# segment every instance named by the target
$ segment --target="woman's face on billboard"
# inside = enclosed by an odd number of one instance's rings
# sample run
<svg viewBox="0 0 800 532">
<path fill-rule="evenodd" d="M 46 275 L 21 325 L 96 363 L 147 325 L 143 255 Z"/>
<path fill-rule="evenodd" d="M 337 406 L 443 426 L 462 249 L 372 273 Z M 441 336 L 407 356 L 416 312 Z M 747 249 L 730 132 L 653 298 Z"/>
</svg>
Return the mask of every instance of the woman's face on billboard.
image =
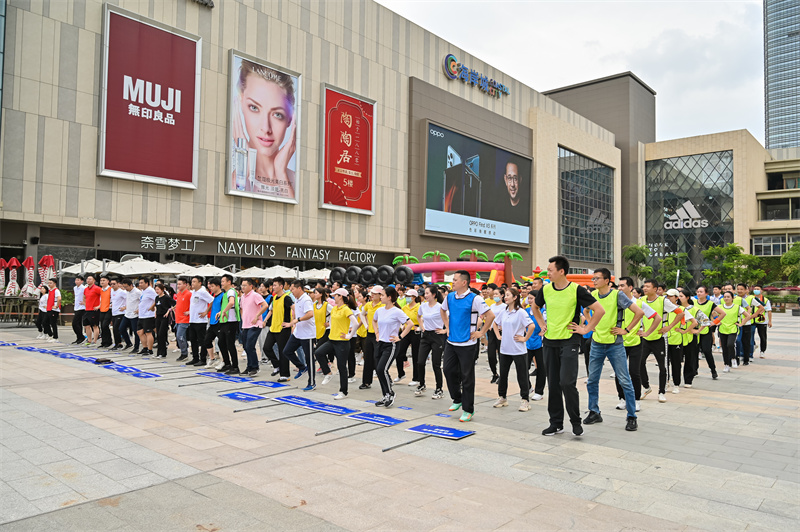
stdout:
<svg viewBox="0 0 800 532">
<path fill-rule="evenodd" d="M 264 79 L 256 75 L 250 74 L 247 78 L 247 82 L 241 98 L 242 108 L 246 128 L 249 138 L 249 147 L 257 150 L 259 154 L 272 158 L 277 154 L 291 121 L 292 111 L 288 103 L 286 91 L 275 83 Z"/>
</svg>

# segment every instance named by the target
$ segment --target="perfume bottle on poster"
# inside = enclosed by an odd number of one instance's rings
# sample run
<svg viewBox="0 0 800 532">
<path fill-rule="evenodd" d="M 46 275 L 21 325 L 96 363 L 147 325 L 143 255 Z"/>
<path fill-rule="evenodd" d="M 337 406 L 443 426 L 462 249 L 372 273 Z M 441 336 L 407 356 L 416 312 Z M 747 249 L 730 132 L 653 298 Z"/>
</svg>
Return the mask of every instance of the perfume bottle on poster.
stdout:
<svg viewBox="0 0 800 532">
<path fill-rule="evenodd" d="M 234 149 L 235 185 L 237 191 L 244 191 L 246 186 L 247 160 L 248 156 L 245 143 L 245 139 L 239 138 L 241 139 L 237 139 L 236 146 Z"/>
</svg>

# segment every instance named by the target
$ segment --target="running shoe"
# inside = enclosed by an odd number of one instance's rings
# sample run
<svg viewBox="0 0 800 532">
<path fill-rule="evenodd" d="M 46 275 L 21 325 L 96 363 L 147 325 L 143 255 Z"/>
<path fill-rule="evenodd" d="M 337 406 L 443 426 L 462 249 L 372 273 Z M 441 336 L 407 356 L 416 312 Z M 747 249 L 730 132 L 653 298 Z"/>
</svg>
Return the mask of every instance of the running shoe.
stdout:
<svg viewBox="0 0 800 532">
<path fill-rule="evenodd" d="M 224 361 L 220 360 L 219 363 L 214 366 L 214 369 L 220 369 L 225 366 L 225 365 Z"/>
<path fill-rule="evenodd" d="M 462 414 L 459 420 L 461 422 L 470 422 L 474 415 L 474 413 L 462 412 Z"/>
<path fill-rule="evenodd" d="M 518 409 L 521 412 L 526 412 L 530 410 L 529 400 L 522 399 L 520 405 Z"/>
<path fill-rule="evenodd" d="M 730 367 L 727 365 L 725 365 L 723 371 L 723 373 L 727 373 L 730 372 Z"/>
<path fill-rule="evenodd" d="M 684 383 L 683 387 L 686 388 L 692 388 L 692 384 Z"/>
<path fill-rule="evenodd" d="M 377 407 L 383 407 L 386 405 L 387 397 L 388 396 L 385 396 L 380 400 L 375 403 L 376 408 Z"/>
<path fill-rule="evenodd" d="M 625 410 L 626 406 L 626 402 L 625 399 L 620 399 L 619 403 L 617 404 L 615 408 L 618 410 Z"/>
<path fill-rule="evenodd" d="M 759 358 L 764 359 L 765 357 L 765 352 L 763 351 L 761 351 L 759 357 Z"/>
<path fill-rule="evenodd" d="M 680 389 L 677 384 L 672 390 L 672 393 L 674 394 L 678 394 L 680 393 Z"/>
<path fill-rule="evenodd" d="M 535 401 L 539 401 L 543 399 L 543 395 L 542 394 L 534 393 L 531 397 L 532 400 Z"/>
<path fill-rule="evenodd" d="M 563 433 L 563 427 L 558 427 L 554 425 L 551 425 L 542 431 L 542 435 L 546 436 L 550 436 Z"/>
<path fill-rule="evenodd" d="M 351 377 L 349 378 L 348 379 L 348 383 L 352 383 L 356 382 L 356 378 L 355 377 Z"/>
<path fill-rule="evenodd" d="M 443 390 L 440 388 L 439 388 L 435 390 L 431 397 L 431 399 L 441 399 L 443 396 Z"/>
<path fill-rule="evenodd" d="M 731 367 L 734 368 L 738 368 L 739 364 L 737 359 L 734 359 L 733 358 Z"/>
<path fill-rule="evenodd" d="M 637 418 L 635 417 L 627 417 L 627 421 L 625 429 L 627 431 L 635 431 L 638 429 L 638 425 Z"/>
<path fill-rule="evenodd" d="M 615 379 L 615 373 L 613 372 L 611 372 L 609 376 L 609 377 L 613 379 L 614 377 Z"/>
<path fill-rule="evenodd" d="M 328 384 L 331 381 L 332 377 L 332 373 L 330 373 L 326 375 L 325 376 L 323 379 L 321 384 L 324 385 Z"/>
<path fill-rule="evenodd" d="M 573 435 L 577 437 L 579 437 L 583 435 L 584 434 L 584 430 L 581 424 L 579 423 L 574 423 L 573 425 L 572 423 L 573 431 Z"/>
<path fill-rule="evenodd" d="M 250 377 L 254 377 L 258 375 L 259 371 L 259 369 L 257 368 L 253 369 L 252 367 L 250 370 L 245 373 Z"/>
<path fill-rule="evenodd" d="M 271 372 L 271 376 L 274 376 L 272 377 L 279 375 L 280 371 L 280 369 L 278 368 L 273 368 L 273 371 Z"/>
<path fill-rule="evenodd" d="M 212 360 L 208 360 L 206 365 L 205 366 L 206 369 L 209 369 L 217 365 L 217 360 L 215 359 L 210 359 Z"/>
<path fill-rule="evenodd" d="M 341 392 L 340 392 L 333 396 L 334 401 L 335 400 L 339 400 L 343 399 L 347 397 L 347 395 Z"/>
<path fill-rule="evenodd" d="M 499 397 L 495 402 L 493 405 L 494 408 L 499 408 L 503 407 L 508 406 L 508 402 L 506 398 L 504 397 Z"/>
<path fill-rule="evenodd" d="M 449 407 L 449 411 L 456 411 L 460 409 L 462 405 L 461 403 L 454 403 Z"/>
<path fill-rule="evenodd" d="M 666 395 L 662 393 L 659 393 L 658 396 L 658 402 L 661 403 L 665 403 L 666 401 Z"/>
<path fill-rule="evenodd" d="M 370 389 L 371 387 L 371 385 L 370 384 L 366 384 L 362 383 L 359 387 L 360 390 Z"/>
<path fill-rule="evenodd" d="M 496 384 L 498 382 L 499 378 L 499 376 L 495 374 L 496 375 L 493 375 L 490 383 L 492 384 Z"/>
<path fill-rule="evenodd" d="M 422 396 L 424 391 L 426 391 L 426 386 L 424 385 L 420 385 L 422 386 L 418 386 L 416 390 L 414 392 L 415 396 Z"/>
<path fill-rule="evenodd" d="M 226 372 L 224 372 L 228 375 L 240 375 L 240 373 L 241 373 L 239 368 L 235 366 L 233 366 Z"/>
<path fill-rule="evenodd" d="M 307 367 L 303 367 L 305 368 L 300 369 L 297 374 L 296 373 L 295 380 L 301 379 L 300 378 L 309 371 Z"/>
<path fill-rule="evenodd" d="M 395 395 L 396 394 L 392 393 L 387 396 L 384 406 L 387 408 L 392 407 L 395 401 Z"/>
<path fill-rule="evenodd" d="M 310 385 L 303 388 L 303 391 L 307 391 L 306 392 L 314 390 L 317 387 L 313 385 Z"/>
<path fill-rule="evenodd" d="M 588 425 L 596 423 L 602 423 L 603 421 L 601 414 L 599 412 L 595 412 L 590 410 L 588 414 L 584 420 L 583 419 L 583 423 Z"/>
<path fill-rule="evenodd" d="M 419 382 L 415 380 L 413 380 L 408 383 L 408 387 L 419 386 Z"/>
<path fill-rule="evenodd" d="M 288 382 L 290 379 L 291 378 L 287 377 L 282 376 L 277 379 L 277 382 Z"/>
<path fill-rule="evenodd" d="M 648 387 L 642 390 L 642 392 L 641 399 L 643 400 L 646 396 L 652 392 L 652 388 L 650 387 Z"/>
<path fill-rule="evenodd" d="M 635 411 L 638 412 L 641 410 L 640 403 L 641 402 L 637 401 L 635 403 Z"/>
<path fill-rule="evenodd" d="M 229 365 L 223 365 L 223 366 L 215 371 L 218 373 L 225 373 L 232 367 Z"/>
<path fill-rule="evenodd" d="M 403 374 L 393 379 L 394 384 L 395 383 L 399 382 L 404 379 L 405 375 L 406 374 Z"/>
<path fill-rule="evenodd" d="M 717 380 L 718 378 L 718 372 L 717 374 L 716 370 L 712 370 L 712 374 L 711 372 L 712 378 L 713 380 Z"/>
</svg>

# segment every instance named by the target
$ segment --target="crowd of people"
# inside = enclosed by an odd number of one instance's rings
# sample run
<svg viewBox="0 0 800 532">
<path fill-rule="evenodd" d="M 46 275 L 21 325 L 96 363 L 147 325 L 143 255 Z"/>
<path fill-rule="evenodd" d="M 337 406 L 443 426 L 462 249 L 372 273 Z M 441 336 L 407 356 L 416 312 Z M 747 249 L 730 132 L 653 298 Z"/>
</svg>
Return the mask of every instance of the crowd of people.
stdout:
<svg viewBox="0 0 800 532">
<path fill-rule="evenodd" d="M 549 260 L 547 281 L 537 278 L 527 283 L 475 288 L 466 270 L 455 271 L 452 286 L 435 284 L 372 286 L 317 283 L 313 288 L 301 281 L 241 279 L 237 285 L 233 276 L 178 278 L 176 287 L 144 277 L 135 280 L 91 274 L 75 278 L 72 329 L 76 338 L 71 344 L 166 358 L 172 332 L 179 354 L 176 361 L 226 374 L 256 377 L 264 364 L 279 382 L 305 379 L 305 392 L 327 385 L 337 371 L 340 388 L 334 399 L 346 398 L 362 367 L 360 390 L 371 390 L 375 376 L 380 386 L 377 407 L 392 407 L 396 402 L 395 388 L 409 373 L 415 397 L 427 395 L 426 369 L 430 361 L 434 377 L 432 400 L 450 396 L 452 413 L 461 410 L 460 421 L 469 422 L 475 413 L 476 366 L 485 351 L 498 396 L 494 408 L 508 407 L 509 373 L 514 366 L 520 395 L 519 411 L 524 412 L 548 393 L 549 426 L 541 433 L 551 435 L 564 432 L 566 411 L 574 436 L 583 435 L 583 426 L 603 422 L 599 405 L 599 382 L 606 358 L 612 367 L 619 401 L 615 408 L 627 411 L 625 430 L 637 430 L 640 402 L 652 392 L 646 362 L 652 354 L 658 366 L 657 402 L 666 402 L 667 384 L 671 378 L 673 395 L 693 386 L 702 354 L 713 380 L 719 378 L 713 350 L 721 349 L 724 373 L 751 363 L 755 355 L 755 332 L 759 333 L 760 358 L 766 357 L 767 328 L 772 326 L 771 307 L 760 286 L 734 285 L 673 289 L 648 278 L 639 288 L 629 276 L 613 281 L 610 270 L 600 267 L 592 276 L 593 288 L 568 281 L 569 261 L 559 255 Z M 41 295 L 37 325 L 41 338 L 57 343 L 61 295 L 55 278 L 49 280 Z M 587 375 L 588 413 L 582 420 L 577 381 L 582 353 Z"/>
</svg>

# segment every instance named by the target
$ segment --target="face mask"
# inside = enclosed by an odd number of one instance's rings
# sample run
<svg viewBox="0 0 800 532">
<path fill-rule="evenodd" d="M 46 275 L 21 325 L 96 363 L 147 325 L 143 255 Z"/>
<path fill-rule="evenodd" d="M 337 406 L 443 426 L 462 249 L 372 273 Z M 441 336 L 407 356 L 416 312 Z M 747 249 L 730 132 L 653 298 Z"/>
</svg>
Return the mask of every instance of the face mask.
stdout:
<svg viewBox="0 0 800 532">
<path fill-rule="evenodd" d="M 497 303 L 499 303 L 501 299 L 500 297 L 494 297 L 493 300 Z"/>
<path fill-rule="evenodd" d="M 761 294 L 761 290 L 755 289 L 757 290 L 753 290 L 753 294 L 755 295 L 759 295 Z"/>
</svg>

